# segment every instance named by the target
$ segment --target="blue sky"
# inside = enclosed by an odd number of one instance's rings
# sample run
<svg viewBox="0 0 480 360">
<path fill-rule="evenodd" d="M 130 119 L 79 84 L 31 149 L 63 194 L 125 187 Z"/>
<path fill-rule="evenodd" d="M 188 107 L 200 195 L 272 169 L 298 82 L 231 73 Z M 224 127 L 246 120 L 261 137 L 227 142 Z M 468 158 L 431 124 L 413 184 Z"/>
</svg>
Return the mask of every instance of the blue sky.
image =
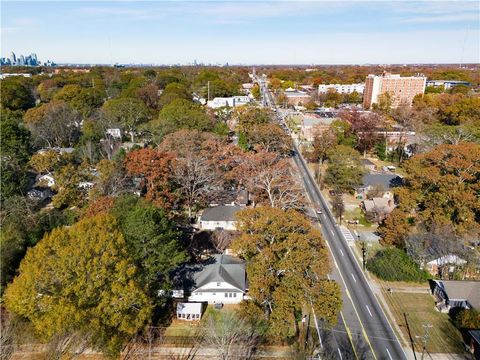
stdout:
<svg viewBox="0 0 480 360">
<path fill-rule="evenodd" d="M 377 63 L 441 63 L 480 62 L 480 1 L 423 1 L 419 2 L 399 1 L 316 1 L 300 2 L 278 1 L 247 2 L 221 1 L 200 2 L 166 1 L 121 1 L 52 1 L 1 1 L 1 56 L 8 56 L 12 50 L 18 55 L 36 52 L 41 60 L 51 59 L 57 62 L 94 63 L 148 63 L 161 64 L 190 63 L 195 59 L 206 63 L 255 64 L 354 64 Z"/>
</svg>

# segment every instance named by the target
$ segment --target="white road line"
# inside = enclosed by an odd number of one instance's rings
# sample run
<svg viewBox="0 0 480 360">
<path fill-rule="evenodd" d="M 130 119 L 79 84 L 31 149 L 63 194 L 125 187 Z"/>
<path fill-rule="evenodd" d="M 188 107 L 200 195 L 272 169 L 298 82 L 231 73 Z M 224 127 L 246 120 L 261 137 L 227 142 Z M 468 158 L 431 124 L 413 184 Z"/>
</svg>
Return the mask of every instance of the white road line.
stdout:
<svg viewBox="0 0 480 360">
<path fill-rule="evenodd" d="M 335 236 L 335 234 L 333 230 L 331 230 L 332 235 Z"/>
<path fill-rule="evenodd" d="M 355 283 L 356 283 L 356 280 L 352 272 L 351 275 Z"/>
<path fill-rule="evenodd" d="M 342 256 L 344 256 L 344 254 L 342 250 L 340 249 L 339 249 Z"/>
<path fill-rule="evenodd" d="M 369 313 L 372 318 L 373 316 L 367 304 L 366 307 L 368 311 L 368 313 Z"/>
<path fill-rule="evenodd" d="M 341 360 L 343 359 L 341 352 L 339 348 L 337 348 L 339 355 Z"/>
<path fill-rule="evenodd" d="M 391 360 L 393 360 L 387 347 L 386 349 L 387 353 L 390 359 Z"/>
</svg>

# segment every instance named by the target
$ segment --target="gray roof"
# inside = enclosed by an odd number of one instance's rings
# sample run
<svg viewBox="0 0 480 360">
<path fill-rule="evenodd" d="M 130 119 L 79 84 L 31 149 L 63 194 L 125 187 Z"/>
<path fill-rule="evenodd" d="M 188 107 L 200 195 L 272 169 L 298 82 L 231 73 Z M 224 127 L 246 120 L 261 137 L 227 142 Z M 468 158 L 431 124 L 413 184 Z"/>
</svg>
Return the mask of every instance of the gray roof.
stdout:
<svg viewBox="0 0 480 360">
<path fill-rule="evenodd" d="M 463 299 L 467 300 L 470 305 L 476 309 L 480 311 L 480 281 L 463 281 L 447 280 L 437 281 L 443 284 L 443 287 L 449 299 Z"/>
<path fill-rule="evenodd" d="M 235 213 L 241 210 L 242 208 L 241 206 L 231 205 L 233 206 L 225 205 L 222 205 L 214 207 L 205 209 L 202 214 L 200 220 L 203 221 L 235 221 Z"/>
<path fill-rule="evenodd" d="M 226 255 L 221 255 L 217 254 L 212 257 L 213 262 L 205 266 L 202 271 L 195 274 L 194 277 L 196 288 L 201 287 L 211 282 L 225 282 L 243 291 L 246 289 L 246 280 L 245 263 L 244 261 L 234 257 Z"/>
<path fill-rule="evenodd" d="M 386 189 L 390 189 L 396 186 L 400 186 L 403 181 L 401 177 L 397 175 L 393 174 L 365 174 L 362 179 L 363 183 L 363 187 L 367 187 L 371 186 L 380 185 Z"/>
<path fill-rule="evenodd" d="M 370 165 L 368 166 L 375 165 L 375 162 L 374 164 L 371 160 L 364 158 L 362 159 L 362 164 L 365 165 Z"/>
</svg>

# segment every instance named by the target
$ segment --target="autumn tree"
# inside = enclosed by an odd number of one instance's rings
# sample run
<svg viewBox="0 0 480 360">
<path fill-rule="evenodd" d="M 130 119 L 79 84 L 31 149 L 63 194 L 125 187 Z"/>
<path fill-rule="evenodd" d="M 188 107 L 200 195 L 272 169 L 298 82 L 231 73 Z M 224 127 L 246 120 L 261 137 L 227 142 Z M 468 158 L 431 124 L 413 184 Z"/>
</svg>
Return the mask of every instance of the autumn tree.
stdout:
<svg viewBox="0 0 480 360">
<path fill-rule="evenodd" d="M 480 145 L 471 143 L 462 143 L 458 145 L 443 144 L 438 146 L 426 153 L 416 155 L 405 164 L 407 175 L 406 179 L 408 196 L 415 205 L 409 209 L 416 212 L 418 220 L 427 224 L 452 224 L 458 232 L 464 232 L 470 229 L 479 227 L 478 218 L 480 211 L 480 201 L 478 197 L 480 172 Z"/>
<path fill-rule="evenodd" d="M 67 103 L 60 101 L 52 101 L 50 102 L 28 110 L 25 114 L 24 121 L 27 127 L 31 132 L 33 140 L 36 146 L 57 147 L 72 146 L 78 138 L 81 119 L 80 114 Z"/>
<path fill-rule="evenodd" d="M 144 180 L 146 189 L 146 198 L 152 201 L 159 206 L 170 210 L 175 204 L 177 198 L 172 177 L 172 164 L 174 157 L 172 154 L 151 149 L 140 149 L 128 153 L 125 160 L 125 169 L 130 176 L 140 177 Z"/>
<path fill-rule="evenodd" d="M 302 189 L 299 183 L 294 179 L 291 165 L 288 159 L 281 159 L 278 154 L 261 151 L 256 153 L 245 154 L 240 164 L 234 171 L 234 172 L 251 193 L 255 195 L 255 201 L 259 203 L 267 204 L 272 207 L 277 207 L 282 209 L 297 208 L 302 208 L 305 202 Z"/>
<path fill-rule="evenodd" d="M 142 328 L 150 317 L 151 311 L 150 301 L 135 279 L 136 269 L 127 252 L 124 238 L 117 228 L 115 220 L 110 215 L 101 215 L 78 222 L 69 228 L 59 228 L 46 235 L 35 247 L 29 250 L 20 266 L 19 274 L 8 287 L 4 297 L 5 305 L 8 310 L 30 320 L 36 331 L 43 340 L 48 340 L 57 335 L 73 333 L 79 330 L 84 333 L 91 346 L 101 349 L 112 355 L 119 353 L 124 342 Z"/>
<path fill-rule="evenodd" d="M 381 237 L 380 243 L 385 246 L 394 246 L 404 250 L 405 247 L 405 242 L 410 232 L 412 227 L 409 222 L 408 215 L 403 211 L 399 208 L 395 208 L 389 215 L 379 226 L 378 231 Z"/>
<path fill-rule="evenodd" d="M 313 307 L 318 317 L 329 323 L 334 324 L 341 306 L 340 288 L 336 283 L 327 279 L 330 268 L 327 249 L 319 231 L 313 228 L 309 221 L 295 210 L 283 210 L 275 208 L 260 207 L 253 209 L 244 210 L 238 214 L 239 227 L 243 234 L 234 240 L 232 247 L 241 257 L 247 260 L 247 274 L 249 281 L 249 295 L 256 306 L 262 309 L 270 324 L 271 334 L 283 336 L 292 336 L 290 329 L 296 328 L 295 313 L 300 311 L 305 307 Z"/>
<path fill-rule="evenodd" d="M 337 189 L 346 192 L 353 192 L 356 188 L 362 184 L 362 177 L 364 173 L 364 169 L 360 161 L 360 154 L 355 150 L 349 147 L 341 145 L 339 145 L 329 151 L 328 154 L 329 162 L 325 178 L 325 183 Z"/>
<path fill-rule="evenodd" d="M 314 134 L 313 144 L 312 142 L 313 150 L 311 156 L 315 162 L 319 161 L 321 163 L 326 160 L 328 152 L 335 146 L 337 145 L 337 137 L 334 132 L 330 129 Z"/>
<path fill-rule="evenodd" d="M 274 152 L 282 154 L 286 154 L 289 153 L 292 147 L 292 143 L 291 139 L 279 125 L 271 123 L 263 124 L 255 125 L 252 129 L 247 132 L 247 139 L 249 143 L 253 146 L 259 146 L 268 152 Z"/>
</svg>

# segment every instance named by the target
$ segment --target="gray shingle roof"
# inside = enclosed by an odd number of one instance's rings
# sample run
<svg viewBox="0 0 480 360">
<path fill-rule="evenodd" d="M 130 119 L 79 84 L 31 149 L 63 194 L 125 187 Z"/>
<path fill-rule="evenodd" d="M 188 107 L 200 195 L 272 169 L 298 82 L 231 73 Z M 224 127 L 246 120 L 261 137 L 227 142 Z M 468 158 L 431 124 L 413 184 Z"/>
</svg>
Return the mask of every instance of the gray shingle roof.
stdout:
<svg viewBox="0 0 480 360">
<path fill-rule="evenodd" d="M 439 281 L 444 284 L 443 286 L 450 300 L 451 299 L 464 299 L 468 301 L 472 307 L 480 311 L 480 281 L 466 281 L 444 280 Z"/>
<path fill-rule="evenodd" d="M 225 282 L 243 291 L 246 289 L 246 280 L 245 263 L 244 261 L 234 257 L 226 255 L 218 255 L 218 254 L 213 257 L 214 262 L 205 266 L 201 272 L 195 274 L 194 277 L 195 284 L 197 288 L 201 287 L 211 282 Z"/>
<path fill-rule="evenodd" d="M 243 208 L 240 206 L 233 206 L 222 205 L 214 207 L 205 209 L 202 214 L 200 220 L 203 221 L 235 221 L 235 213 L 241 210 Z"/>
<path fill-rule="evenodd" d="M 362 179 L 363 183 L 363 187 L 379 185 L 383 186 L 386 189 L 390 189 L 393 187 L 401 185 L 403 181 L 401 177 L 397 175 L 393 174 L 365 174 Z"/>
</svg>

